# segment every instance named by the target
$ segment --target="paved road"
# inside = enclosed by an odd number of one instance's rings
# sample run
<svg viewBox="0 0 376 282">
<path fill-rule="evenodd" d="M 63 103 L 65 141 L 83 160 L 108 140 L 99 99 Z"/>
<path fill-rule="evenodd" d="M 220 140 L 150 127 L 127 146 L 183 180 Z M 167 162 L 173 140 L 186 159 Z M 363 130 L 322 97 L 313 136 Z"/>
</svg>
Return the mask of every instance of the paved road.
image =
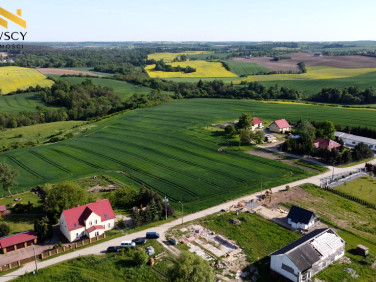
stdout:
<svg viewBox="0 0 376 282">
<path fill-rule="evenodd" d="M 46 267 L 63 261 L 90 254 L 101 254 L 110 246 L 119 245 L 122 240 L 131 240 L 140 237 L 144 237 L 146 232 L 153 231 L 160 233 L 163 237 L 166 231 L 171 228 L 179 225 L 182 223 L 182 219 L 178 219 L 150 229 L 126 235 L 106 242 L 69 253 L 46 261 L 38 262 L 38 268 Z M 232 205 L 237 205 L 239 201 L 245 200 L 256 199 L 257 195 L 261 194 L 261 191 L 235 199 L 219 205 L 185 216 L 184 217 L 184 222 L 192 221 L 218 212 L 222 209 L 226 209 Z M 286 185 L 292 187 L 306 183 L 312 183 L 320 186 L 320 178 L 332 175 L 332 167 L 328 165 L 329 171 L 312 177 L 289 183 L 272 188 L 273 193 L 282 190 L 284 190 Z M 31 272 L 35 270 L 35 263 L 29 263 L 11 273 L 0 277 L 0 281 L 7 281 L 22 275 L 26 272 Z M 344 168 L 335 168 L 335 173 L 348 172 L 352 171 L 358 168 L 364 168 L 364 163 L 350 167 Z M 376 164 L 375 161 L 370 162 Z"/>
</svg>

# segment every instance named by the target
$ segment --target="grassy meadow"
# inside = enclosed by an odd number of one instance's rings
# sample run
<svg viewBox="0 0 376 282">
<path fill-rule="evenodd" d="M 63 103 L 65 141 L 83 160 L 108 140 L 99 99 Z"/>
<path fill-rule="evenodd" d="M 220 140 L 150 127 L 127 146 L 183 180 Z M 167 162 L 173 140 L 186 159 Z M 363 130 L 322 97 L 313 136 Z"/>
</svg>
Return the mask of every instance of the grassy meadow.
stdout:
<svg viewBox="0 0 376 282">
<path fill-rule="evenodd" d="M 99 85 L 107 87 L 113 89 L 114 93 L 124 100 L 128 98 L 134 94 L 149 94 L 151 91 L 151 89 L 146 87 L 135 85 L 124 81 L 120 81 L 111 79 L 99 78 L 93 78 L 91 77 L 89 78 L 95 85 Z M 89 79 L 87 77 L 60 77 L 57 79 L 61 79 L 69 82 L 74 85 L 78 84 L 87 79 Z"/>
<path fill-rule="evenodd" d="M 42 87 L 48 87 L 52 85 L 53 81 L 49 80 L 42 74 L 36 70 L 27 68 L 9 66 L 7 67 L 0 67 L 0 84 L 1 94 L 7 94 L 15 91 L 19 89 L 25 89 L 31 86 L 35 87 L 35 86 L 39 85 Z"/>
<path fill-rule="evenodd" d="M 0 95 L 0 112 L 11 112 L 32 111 L 36 111 L 36 106 L 46 107 L 50 109 L 54 109 L 56 107 L 48 106 L 46 105 L 36 93 L 22 93 L 20 94 L 4 95 Z"/>
<path fill-rule="evenodd" d="M 16 142 L 23 143 L 32 142 L 36 144 L 45 142 L 53 135 L 58 135 L 65 134 L 72 131 L 71 129 L 84 123 L 83 121 L 60 121 L 62 122 L 57 122 L 33 125 L 25 127 L 22 127 L 0 131 L 0 147 L 4 146 L 8 146 Z"/>
<path fill-rule="evenodd" d="M 183 55 L 201 55 L 210 56 L 209 54 L 215 53 L 212 51 L 184 51 L 186 52 L 170 53 L 169 52 L 157 53 L 149 54 L 148 57 L 149 61 L 153 59 L 157 61 L 162 59 L 166 62 L 170 62 L 174 60 L 177 57 Z"/>
<path fill-rule="evenodd" d="M 188 77 L 186 78 L 197 77 L 217 77 L 215 78 L 224 77 L 237 77 L 237 75 L 229 71 L 224 68 L 221 62 L 194 61 L 187 61 L 183 62 L 178 62 L 168 63 L 172 66 L 175 67 L 179 66 L 184 67 L 188 66 L 196 68 L 196 72 L 189 73 L 179 72 L 174 72 L 154 71 L 155 65 L 146 65 L 145 69 L 150 77 L 155 78 L 165 78 L 178 77 L 183 78 Z"/>
<path fill-rule="evenodd" d="M 376 178 L 372 177 L 364 176 L 338 186 L 334 188 L 349 195 L 350 195 L 366 201 L 370 203 L 376 204 Z"/>
</svg>

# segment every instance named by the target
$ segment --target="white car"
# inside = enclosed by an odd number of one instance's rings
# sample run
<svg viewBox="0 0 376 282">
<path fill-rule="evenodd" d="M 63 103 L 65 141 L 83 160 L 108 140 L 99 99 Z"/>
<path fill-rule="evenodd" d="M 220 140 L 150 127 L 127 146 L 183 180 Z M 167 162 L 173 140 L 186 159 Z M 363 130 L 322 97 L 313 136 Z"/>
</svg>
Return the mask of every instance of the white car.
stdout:
<svg viewBox="0 0 376 282">
<path fill-rule="evenodd" d="M 120 245 L 120 247 L 135 247 L 136 245 L 134 242 L 130 241 L 122 241 Z"/>
</svg>

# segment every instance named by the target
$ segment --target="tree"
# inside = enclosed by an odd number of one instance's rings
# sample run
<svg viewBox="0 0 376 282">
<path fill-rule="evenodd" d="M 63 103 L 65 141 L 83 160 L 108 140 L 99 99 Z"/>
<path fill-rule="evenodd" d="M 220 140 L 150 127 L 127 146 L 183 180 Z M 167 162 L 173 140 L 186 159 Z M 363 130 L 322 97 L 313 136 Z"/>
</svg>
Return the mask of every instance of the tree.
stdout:
<svg viewBox="0 0 376 282">
<path fill-rule="evenodd" d="M 297 131 L 297 133 L 304 142 L 311 143 L 314 141 L 315 137 L 315 127 L 308 121 L 303 121 Z"/>
<path fill-rule="evenodd" d="M 265 138 L 265 135 L 263 131 L 261 130 L 259 130 L 255 132 L 255 134 L 254 139 L 257 144 L 262 144 Z"/>
<path fill-rule="evenodd" d="M 15 170 L 9 165 L 5 163 L 0 163 L 0 182 L 2 185 L 3 189 L 9 193 L 11 195 L 12 195 L 10 189 L 12 186 L 16 185 L 17 182 L 15 180 L 18 175 L 18 172 Z"/>
<path fill-rule="evenodd" d="M 132 259 L 135 266 L 141 267 L 141 266 L 146 264 L 148 260 L 148 255 L 145 251 L 144 249 L 137 249 L 132 252 Z"/>
<path fill-rule="evenodd" d="M 53 233 L 53 227 L 48 217 L 46 216 L 41 219 L 36 219 L 34 223 L 34 229 L 38 236 L 38 240 L 43 241 L 44 241 L 52 237 Z"/>
<path fill-rule="evenodd" d="M 81 205 L 86 204 L 88 200 L 88 196 L 86 191 L 75 183 L 71 182 L 62 182 L 64 183 L 57 184 L 47 189 L 47 194 L 45 200 L 44 208 L 50 219 L 52 223 L 57 222 L 58 218 L 63 210 L 69 209 Z"/>
<path fill-rule="evenodd" d="M 179 282 L 191 281 L 192 282 L 210 282 L 215 281 L 215 276 L 213 270 L 210 266 L 208 262 L 202 259 L 202 258 L 195 254 L 184 251 L 182 251 L 181 255 L 177 260 L 175 265 L 171 268 L 170 268 L 168 273 L 168 277 L 170 281 Z"/>
<path fill-rule="evenodd" d="M 9 225 L 5 222 L 0 222 L 0 237 L 3 237 L 8 235 L 10 231 Z"/>
<path fill-rule="evenodd" d="M 239 118 L 239 121 L 237 127 L 239 129 L 249 129 L 253 124 L 253 120 L 250 114 L 243 113 Z"/>
<path fill-rule="evenodd" d="M 120 187 L 115 191 L 110 194 L 110 201 L 113 206 L 120 209 L 127 210 L 131 208 L 136 204 L 137 198 L 137 193 L 135 190 L 128 188 L 124 187 Z"/>
<path fill-rule="evenodd" d="M 248 129 L 242 129 L 241 131 L 240 129 L 240 133 L 239 135 L 240 141 L 244 144 L 249 145 L 250 141 L 251 141 L 250 132 Z"/>
<path fill-rule="evenodd" d="M 316 131 L 317 133 L 317 137 L 321 137 L 327 139 L 331 139 L 333 140 L 335 138 L 334 133 L 336 129 L 335 128 L 334 124 L 330 121 L 326 120 L 320 124 Z"/>
<path fill-rule="evenodd" d="M 236 132 L 236 131 L 233 125 L 229 125 L 227 126 L 226 126 L 224 130 L 226 135 L 230 137 L 234 136 Z"/>
</svg>

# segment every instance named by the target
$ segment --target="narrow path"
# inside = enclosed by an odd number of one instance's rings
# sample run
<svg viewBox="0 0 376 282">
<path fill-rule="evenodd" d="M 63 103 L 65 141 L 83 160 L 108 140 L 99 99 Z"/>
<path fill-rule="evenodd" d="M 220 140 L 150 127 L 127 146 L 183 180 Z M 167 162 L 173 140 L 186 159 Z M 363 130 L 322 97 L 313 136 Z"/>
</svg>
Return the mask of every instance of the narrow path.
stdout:
<svg viewBox="0 0 376 282">
<path fill-rule="evenodd" d="M 159 233 L 165 239 L 165 232 L 171 228 L 180 225 L 183 219 L 176 219 L 176 220 L 142 231 L 137 232 L 114 239 L 106 242 L 82 249 L 44 261 L 38 262 L 38 269 L 46 267 L 67 260 L 82 256 L 93 254 L 103 254 L 108 246 L 119 245 L 121 241 L 134 239 L 138 237 L 144 237 L 146 232 L 154 231 Z M 264 192 L 264 191 L 259 191 L 252 194 L 235 199 L 198 212 L 184 216 L 184 223 L 208 216 L 218 212 L 222 209 L 225 209 L 232 205 L 237 205 L 239 201 L 243 200 L 248 201 L 252 199 L 256 199 L 258 195 Z M 332 175 L 332 166 L 326 166 L 331 169 L 324 173 L 311 177 L 282 185 L 272 188 L 273 193 L 280 191 L 285 189 L 286 185 L 293 187 L 306 183 L 310 183 L 320 185 L 320 179 Z M 35 269 L 35 263 L 29 263 L 16 270 L 13 272 L 0 277 L 0 281 L 8 281 L 24 274 L 27 272 L 33 272 Z M 342 168 L 335 168 L 335 173 L 349 172 L 359 168 L 364 168 L 364 163 L 350 167 Z M 376 165 L 376 161 L 370 162 Z"/>
</svg>

